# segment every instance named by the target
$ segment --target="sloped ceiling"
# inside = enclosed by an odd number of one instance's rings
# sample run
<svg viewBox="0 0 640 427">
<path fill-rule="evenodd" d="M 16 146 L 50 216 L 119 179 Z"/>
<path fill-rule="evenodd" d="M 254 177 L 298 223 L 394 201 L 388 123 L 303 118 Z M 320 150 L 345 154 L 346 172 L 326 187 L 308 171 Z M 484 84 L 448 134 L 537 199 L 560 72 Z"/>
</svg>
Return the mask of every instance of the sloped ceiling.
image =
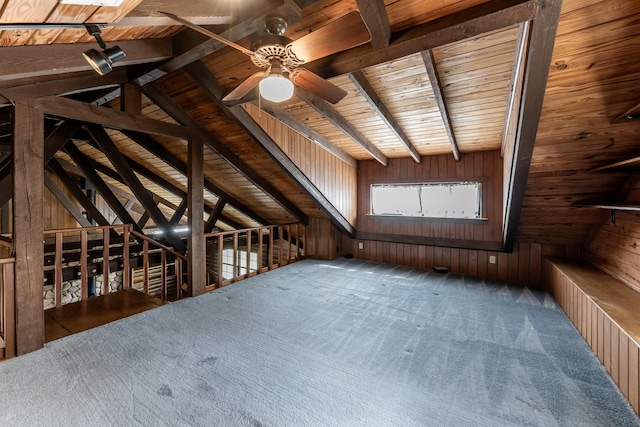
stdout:
<svg viewBox="0 0 640 427">
<path fill-rule="evenodd" d="M 328 197 L 320 201 L 260 147 L 242 125 L 228 116 L 225 108 L 212 100 L 212 92 L 227 93 L 258 69 L 243 54 L 176 24 L 156 11 L 163 10 L 183 16 L 248 48 L 251 34 L 260 29 L 263 15 L 276 10 L 288 16 L 287 36 L 295 40 L 360 7 L 358 1 L 312 1 L 190 2 L 188 6 L 167 1 L 127 0 L 118 8 L 61 5 L 56 1 L 5 0 L 2 4 L 1 23 L 107 23 L 102 35 L 109 46 L 116 40 L 128 56 L 101 85 L 80 57 L 83 50 L 97 45 L 83 28 L 9 29 L 0 32 L 1 53 L 7 60 L 0 62 L 0 92 L 8 106 L 15 95 L 35 90 L 52 94 L 79 92 L 87 99 L 119 108 L 122 83 L 131 82 L 142 86 L 142 114 L 161 121 L 180 121 L 180 112 L 169 111 L 168 101 L 190 117 L 210 139 L 206 159 L 206 177 L 217 191 L 207 191 L 204 198 L 211 211 L 221 198 L 227 200 L 219 227 L 251 226 L 264 221 L 281 223 L 312 216 L 334 215 L 343 219 L 343 230 L 355 223 L 353 213 Z M 462 26 L 461 32 L 472 36 L 384 60 L 385 50 L 365 46 L 309 64 L 310 69 L 348 92 L 330 113 L 314 107 L 301 93 L 277 107 L 251 97 L 241 110 L 255 116 L 258 110 L 304 124 L 352 169 L 358 160 L 424 156 L 501 149 L 520 30 L 517 19 L 512 23 L 478 33 L 475 23 Z M 632 52 L 640 40 L 640 5 L 631 0 L 617 2 L 564 0 L 547 87 L 517 232 L 520 241 L 581 244 L 600 215 L 580 206 L 613 199 L 628 173 L 596 173 L 592 169 L 633 156 L 638 139 L 638 122 L 611 124 L 612 120 L 638 103 L 640 70 Z M 388 0 L 384 3 L 393 45 L 418 34 L 443 28 L 455 17 L 497 2 Z M 186 175 L 121 132 L 113 131 L 110 136 L 125 155 L 174 186 L 173 191 L 139 174 L 169 216 L 183 201 L 175 189 L 186 191 Z M 185 141 L 155 137 L 155 142 L 172 156 L 186 162 Z M 394 121 L 390 125 L 363 95 L 363 78 Z M 84 153 L 109 168 L 111 163 L 92 145 L 78 139 L 77 144 Z M 334 113 L 358 131 L 348 134 L 329 120 Z M 534 7 L 538 2 L 509 1 L 501 18 L 524 4 Z M 127 187 L 104 174 L 104 179 L 124 192 Z M 438 78 L 429 73 L 430 57 Z M 229 156 L 241 162 L 231 166 Z M 63 152 L 58 157 L 73 163 Z"/>
</svg>

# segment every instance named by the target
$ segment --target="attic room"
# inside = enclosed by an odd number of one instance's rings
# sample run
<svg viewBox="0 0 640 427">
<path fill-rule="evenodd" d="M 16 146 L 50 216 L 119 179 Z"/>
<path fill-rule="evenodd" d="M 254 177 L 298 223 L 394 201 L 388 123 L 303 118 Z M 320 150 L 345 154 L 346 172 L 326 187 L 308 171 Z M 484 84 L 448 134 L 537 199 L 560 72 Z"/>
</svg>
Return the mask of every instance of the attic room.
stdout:
<svg viewBox="0 0 640 427">
<path fill-rule="evenodd" d="M 5 425 L 546 425 L 640 425 L 640 222 L 639 139 L 640 65 L 634 52 L 640 43 L 640 4 L 633 0 L 438 0 L 258 0 L 173 2 L 166 0 L 0 0 L 0 424 Z"/>
</svg>

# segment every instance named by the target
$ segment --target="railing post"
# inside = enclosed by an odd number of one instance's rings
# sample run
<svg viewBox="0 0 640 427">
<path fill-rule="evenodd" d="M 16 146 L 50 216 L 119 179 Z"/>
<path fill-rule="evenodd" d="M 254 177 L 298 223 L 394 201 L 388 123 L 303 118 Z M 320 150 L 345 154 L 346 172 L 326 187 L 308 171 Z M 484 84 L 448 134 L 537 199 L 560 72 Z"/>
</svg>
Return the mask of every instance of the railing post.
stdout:
<svg viewBox="0 0 640 427">
<path fill-rule="evenodd" d="M 81 275 L 80 279 L 81 283 L 81 297 L 80 299 L 84 301 L 88 299 L 88 279 L 87 240 L 87 231 L 82 228 L 80 232 L 81 246 L 80 263 Z"/>
<path fill-rule="evenodd" d="M 55 253 L 54 257 L 55 261 L 54 269 L 54 302 L 56 307 L 62 307 L 62 284 L 63 280 L 62 267 L 63 241 L 63 232 L 55 232 Z"/>
<path fill-rule="evenodd" d="M 269 240 L 269 249 L 268 256 L 269 270 L 273 269 L 274 265 L 274 233 L 275 229 L 274 227 L 270 227 Z"/>
<path fill-rule="evenodd" d="M 5 348 L 5 358 L 16 357 L 15 302 L 15 275 L 14 271 L 15 267 L 15 262 L 7 262 L 2 265 L 3 305 L 4 303 L 3 313 L 4 317 L 3 321 Z"/>
<path fill-rule="evenodd" d="M 105 295 L 109 294 L 110 286 L 109 280 L 110 270 L 109 260 L 110 256 L 110 241 L 109 234 L 112 228 L 103 228 L 103 272 L 103 285 L 102 294 Z"/>
<path fill-rule="evenodd" d="M 145 294 L 149 294 L 149 258 L 148 260 L 149 243 L 147 240 L 143 240 L 143 289 Z"/>
<path fill-rule="evenodd" d="M 233 281 L 236 281 L 236 279 L 239 275 L 239 270 L 238 265 L 239 267 L 238 256 L 238 233 L 234 231 L 233 236 Z"/>
<path fill-rule="evenodd" d="M 223 254 L 223 246 L 224 240 L 222 234 L 218 235 L 218 251 L 217 262 L 218 268 L 217 287 L 219 288 L 222 284 L 223 278 L 222 274 L 223 268 L 223 262 L 222 258 Z"/>
<path fill-rule="evenodd" d="M 161 253 L 161 297 L 162 301 L 167 299 L 166 278 L 166 250 L 162 248 Z"/>
<path fill-rule="evenodd" d="M 262 240 L 263 238 L 263 229 L 261 226 L 258 230 L 258 237 L 257 260 L 258 272 L 259 274 L 262 270 L 263 266 L 263 254 L 262 256 L 263 244 Z"/>
<path fill-rule="evenodd" d="M 246 278 L 250 277 L 250 273 L 251 273 L 250 269 L 251 249 L 251 231 L 247 229 L 246 236 L 246 263 L 245 261 L 246 267 L 246 272 L 245 276 Z"/>
<path fill-rule="evenodd" d="M 123 279 L 123 290 L 128 290 L 130 287 L 130 246 L 129 242 L 130 238 L 130 232 L 133 225 L 123 225 L 123 263 L 122 261 L 123 268 L 122 281 Z"/>
</svg>

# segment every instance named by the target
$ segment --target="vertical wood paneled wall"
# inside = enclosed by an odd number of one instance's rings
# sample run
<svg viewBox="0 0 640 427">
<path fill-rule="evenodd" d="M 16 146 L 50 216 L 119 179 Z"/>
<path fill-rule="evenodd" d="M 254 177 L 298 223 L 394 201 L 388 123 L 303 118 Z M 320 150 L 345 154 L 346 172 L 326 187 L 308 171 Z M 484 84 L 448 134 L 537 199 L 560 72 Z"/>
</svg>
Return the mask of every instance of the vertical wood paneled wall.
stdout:
<svg viewBox="0 0 640 427">
<path fill-rule="evenodd" d="M 591 266 L 560 260 L 544 260 L 544 279 L 547 287 L 597 356 L 636 412 L 640 414 L 640 364 L 639 360 L 640 348 L 640 320 L 637 315 L 640 304 L 640 294 L 636 293 L 605 273 Z"/>
<path fill-rule="evenodd" d="M 79 226 L 75 219 L 69 212 L 49 190 L 45 186 L 44 197 L 44 230 L 70 228 L 74 228 Z M 67 195 L 71 200 L 75 200 L 71 194 L 64 187 L 61 182 L 57 177 L 52 177 L 52 179 Z M 79 211 L 83 211 L 83 208 L 77 203 Z"/>
<path fill-rule="evenodd" d="M 342 235 L 336 226 L 332 224 L 328 218 L 310 217 L 306 230 L 306 238 L 304 250 L 304 256 L 310 258 L 326 260 L 334 259 L 346 253 L 345 249 L 342 245 Z"/>
<path fill-rule="evenodd" d="M 445 266 L 452 273 L 505 281 L 533 286 L 541 286 L 542 270 L 542 261 L 545 256 L 579 257 L 579 248 L 574 246 L 556 245 L 544 245 L 532 243 L 516 243 L 512 253 L 419 245 L 373 241 L 360 241 L 344 236 L 342 246 L 346 252 L 351 253 L 356 258 L 428 269 L 437 266 Z M 363 250 L 358 249 L 358 242 L 363 244 Z M 495 264 L 490 263 L 490 257 L 495 257 Z"/>
<path fill-rule="evenodd" d="M 445 238 L 480 241 L 502 241 L 502 160 L 498 150 L 463 154 L 460 161 L 456 162 L 452 155 L 424 156 L 419 164 L 410 158 L 389 159 L 387 168 L 376 161 L 360 161 L 358 172 L 358 217 L 356 227 L 359 233 L 377 233 L 438 238 Z M 368 215 L 370 210 L 370 185 L 378 183 L 412 183 L 439 180 L 445 181 L 458 180 L 482 180 L 482 211 L 486 221 L 466 222 L 422 218 L 398 220 L 393 218 Z"/>
<path fill-rule="evenodd" d="M 341 214 L 351 223 L 355 223 L 356 217 L 356 188 L 357 172 L 355 168 L 330 154 L 325 150 L 276 120 L 266 113 L 258 110 L 254 105 L 246 104 L 247 110 L 257 122 L 305 175 L 324 195 Z"/>
<path fill-rule="evenodd" d="M 616 211 L 615 216 L 615 224 L 612 223 L 610 213 L 605 211 L 600 213 L 602 220 L 600 224 L 594 231 L 589 241 L 585 246 L 582 257 L 633 289 L 640 292 L 640 213 Z"/>
</svg>

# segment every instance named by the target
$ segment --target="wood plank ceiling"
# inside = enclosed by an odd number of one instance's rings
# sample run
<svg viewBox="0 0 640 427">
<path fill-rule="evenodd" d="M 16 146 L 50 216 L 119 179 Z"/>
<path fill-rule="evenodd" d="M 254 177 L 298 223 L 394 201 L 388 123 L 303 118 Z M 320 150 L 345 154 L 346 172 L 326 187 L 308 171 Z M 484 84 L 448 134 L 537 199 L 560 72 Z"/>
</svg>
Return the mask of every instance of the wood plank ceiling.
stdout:
<svg viewBox="0 0 640 427">
<path fill-rule="evenodd" d="M 216 226 L 226 229 L 328 216 L 345 232 L 355 233 L 355 194 L 337 190 L 311 175 L 313 159 L 282 158 L 270 144 L 289 152 L 263 115 L 274 116 L 325 149 L 313 152 L 319 162 L 338 161 L 339 179 L 355 189 L 357 161 L 373 159 L 385 165 L 390 159 L 447 154 L 459 157 L 471 152 L 502 149 L 522 21 L 534 18 L 540 2 L 511 0 L 503 2 L 476 0 L 428 2 L 419 0 L 354 1 L 302 0 L 217 2 L 194 0 L 188 6 L 165 0 L 124 0 L 119 7 L 66 5 L 56 1 L 0 0 L 0 77 L 0 100 L 7 106 L 20 97 L 74 93 L 73 97 L 128 110 L 123 83 L 141 100 L 136 112 L 153 119 L 193 127 L 205 140 L 205 199 L 208 214 L 223 209 Z M 626 178 L 626 174 L 590 172 L 593 168 L 631 156 L 638 138 L 637 124 L 610 122 L 638 103 L 640 68 L 628 50 L 640 42 L 640 5 L 633 1 L 564 0 L 541 118 L 517 229 L 518 239 L 525 242 L 581 244 L 597 218 L 575 205 L 609 198 Z M 309 69 L 348 92 L 345 98 L 333 106 L 299 89 L 290 101 L 277 105 L 250 96 L 241 105 L 223 104 L 219 99 L 259 69 L 245 55 L 177 24 L 157 11 L 162 10 L 180 15 L 248 48 L 268 13 L 275 11 L 287 17 L 286 37 L 296 40 L 358 8 L 368 22 L 376 49 L 369 44 L 307 64 Z M 127 159 L 144 187 L 152 192 L 161 210 L 169 219 L 184 201 L 186 190 L 186 140 L 111 129 L 107 133 Z M 97 45 L 85 28 L 60 28 L 64 24 L 103 23 L 102 36 L 108 45 L 119 44 L 128 55 L 109 75 L 98 78 L 89 69 L 79 53 Z M 141 215 L 146 210 L 100 146 L 83 133 L 74 136 L 73 142 L 122 201 L 132 200 Z M 70 173 L 81 175 L 77 159 L 67 150 L 56 153 L 56 159 Z M 46 24 L 51 27 L 17 29 L 9 24 Z M 247 117 L 257 120 L 263 128 L 248 125 Z M 5 135 L 0 142 L 7 145 L 10 128 Z"/>
</svg>

